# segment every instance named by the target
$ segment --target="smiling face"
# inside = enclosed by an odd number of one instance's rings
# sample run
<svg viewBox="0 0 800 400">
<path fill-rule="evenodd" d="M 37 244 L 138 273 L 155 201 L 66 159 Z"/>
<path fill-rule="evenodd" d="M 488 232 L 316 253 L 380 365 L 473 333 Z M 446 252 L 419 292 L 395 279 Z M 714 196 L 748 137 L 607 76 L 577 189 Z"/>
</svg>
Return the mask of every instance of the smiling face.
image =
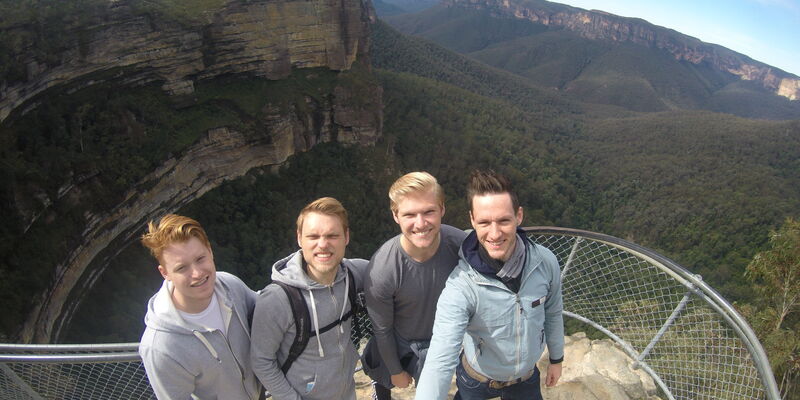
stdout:
<svg viewBox="0 0 800 400">
<path fill-rule="evenodd" d="M 504 262 L 508 260 L 512 254 L 516 243 L 516 229 L 522 223 L 523 215 L 521 206 L 515 212 L 510 195 L 506 193 L 491 193 L 483 195 L 477 195 L 472 198 L 472 209 L 470 213 L 471 222 L 480 243 L 486 250 L 490 257 Z"/>
<path fill-rule="evenodd" d="M 216 276 L 216 271 L 212 251 L 194 236 L 187 241 L 173 243 L 164 248 L 161 258 L 161 264 L 158 268 L 164 279 L 172 282 L 174 286 L 172 296 L 175 307 L 182 311 L 192 313 L 198 313 L 204 310 L 209 304 L 213 295 Z"/>
<path fill-rule="evenodd" d="M 303 257 L 308 266 L 307 274 L 318 283 L 329 286 L 335 278 L 337 269 L 345 254 L 346 247 L 349 242 L 349 231 L 345 230 L 342 222 L 339 217 L 310 211 L 304 218 L 301 230 L 297 232 L 298 243 L 302 250 Z"/>
<path fill-rule="evenodd" d="M 418 261 L 424 261 L 435 253 L 439 246 L 441 220 L 445 212 L 436 195 L 432 190 L 422 192 L 410 193 L 402 198 L 397 205 L 397 209 L 393 214 L 395 222 L 400 226 L 402 234 L 401 239 L 401 244 L 403 248 L 410 256 Z"/>
</svg>

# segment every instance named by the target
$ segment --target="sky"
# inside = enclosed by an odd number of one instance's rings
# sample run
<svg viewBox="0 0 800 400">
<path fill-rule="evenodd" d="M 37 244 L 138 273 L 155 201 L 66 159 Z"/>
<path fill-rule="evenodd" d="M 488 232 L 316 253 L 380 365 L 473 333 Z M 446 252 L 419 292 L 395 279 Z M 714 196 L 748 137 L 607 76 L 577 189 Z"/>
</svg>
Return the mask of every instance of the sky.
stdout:
<svg viewBox="0 0 800 400">
<path fill-rule="evenodd" d="M 621 16 L 642 18 L 653 24 L 672 29 L 706 42 L 721 45 L 756 60 L 800 76 L 800 0 L 550 0 L 552 1 L 586 9 L 597 9 Z"/>
</svg>

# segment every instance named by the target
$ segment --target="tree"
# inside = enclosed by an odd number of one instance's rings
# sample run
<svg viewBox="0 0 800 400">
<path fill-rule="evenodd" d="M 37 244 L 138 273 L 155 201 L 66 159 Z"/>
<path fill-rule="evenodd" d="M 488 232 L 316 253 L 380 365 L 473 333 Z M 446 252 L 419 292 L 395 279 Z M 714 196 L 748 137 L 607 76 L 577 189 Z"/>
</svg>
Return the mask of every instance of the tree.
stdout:
<svg viewBox="0 0 800 400">
<path fill-rule="evenodd" d="M 780 229 L 770 234 L 770 248 L 755 255 L 746 270 L 745 275 L 752 284 L 754 289 L 758 294 L 759 303 L 743 308 L 744 313 L 748 316 L 765 348 L 770 357 L 773 370 L 779 383 L 782 394 L 785 399 L 798 399 L 800 396 L 795 390 L 800 382 L 800 339 L 797 334 L 800 329 L 800 272 L 800 222 L 789 217 Z"/>
</svg>

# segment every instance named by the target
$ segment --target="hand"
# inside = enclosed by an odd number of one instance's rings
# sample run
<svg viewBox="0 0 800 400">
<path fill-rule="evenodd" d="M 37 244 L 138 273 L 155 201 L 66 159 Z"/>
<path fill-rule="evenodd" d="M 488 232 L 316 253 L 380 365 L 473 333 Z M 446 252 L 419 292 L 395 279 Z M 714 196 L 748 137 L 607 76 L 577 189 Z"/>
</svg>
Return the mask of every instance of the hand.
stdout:
<svg viewBox="0 0 800 400">
<path fill-rule="evenodd" d="M 547 373 L 545 383 L 547 387 L 551 387 L 556 385 L 561 375 L 562 371 L 562 362 L 557 364 L 550 364 L 547 369 Z"/>
<path fill-rule="evenodd" d="M 406 372 L 404 371 L 400 373 L 391 376 L 391 381 L 394 386 L 400 388 L 406 388 L 412 383 L 412 377 Z"/>
</svg>

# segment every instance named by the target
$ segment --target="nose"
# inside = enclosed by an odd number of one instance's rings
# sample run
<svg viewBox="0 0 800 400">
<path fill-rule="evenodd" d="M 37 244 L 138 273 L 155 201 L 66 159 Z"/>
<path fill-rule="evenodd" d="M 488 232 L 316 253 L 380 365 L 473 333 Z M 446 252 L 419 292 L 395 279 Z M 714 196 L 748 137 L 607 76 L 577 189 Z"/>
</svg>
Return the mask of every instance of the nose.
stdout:
<svg viewBox="0 0 800 400">
<path fill-rule="evenodd" d="M 494 223 L 492 223 L 489 228 L 489 238 L 493 240 L 498 239 L 499 239 L 502 233 L 500 229 L 499 228 L 498 224 Z"/>
<path fill-rule="evenodd" d="M 191 266 L 192 272 L 191 270 L 191 274 L 193 278 L 198 278 L 202 276 L 203 274 L 202 268 L 195 264 L 192 264 Z"/>
<path fill-rule="evenodd" d="M 415 218 L 414 222 L 416 226 L 422 226 L 425 224 L 424 215 L 422 214 L 417 214 L 415 217 Z"/>
</svg>

